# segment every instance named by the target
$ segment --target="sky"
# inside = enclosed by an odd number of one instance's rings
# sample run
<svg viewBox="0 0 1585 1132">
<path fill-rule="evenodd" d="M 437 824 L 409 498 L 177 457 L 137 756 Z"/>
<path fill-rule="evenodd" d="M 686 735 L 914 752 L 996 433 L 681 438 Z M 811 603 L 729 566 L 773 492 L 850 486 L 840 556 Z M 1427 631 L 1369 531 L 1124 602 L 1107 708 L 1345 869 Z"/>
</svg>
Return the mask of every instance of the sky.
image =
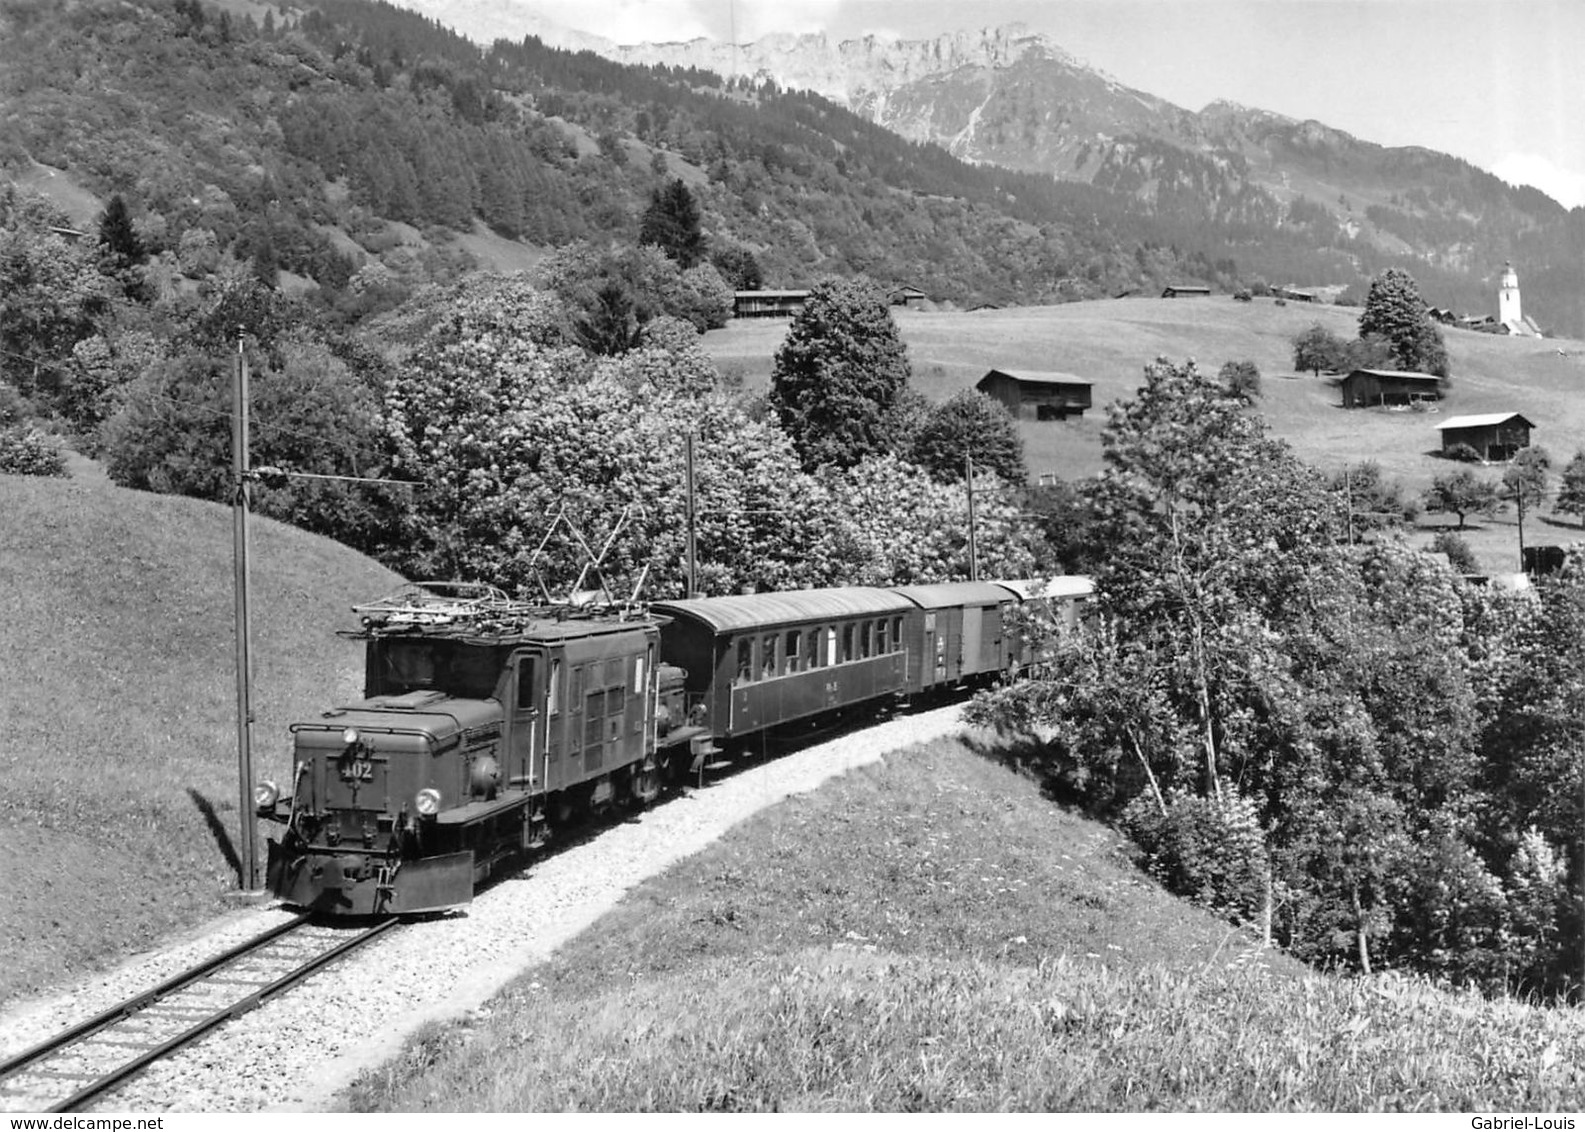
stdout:
<svg viewBox="0 0 1585 1132">
<path fill-rule="evenodd" d="M 838 41 L 873 33 L 919 40 L 955 30 L 1022 23 L 1125 84 L 1195 110 L 1218 98 L 1323 123 L 1384 146 L 1417 145 L 1462 157 L 1512 183 L 1532 184 L 1569 207 L 1585 205 L 1585 0 L 984 0 L 969 5 L 960 0 L 516 0 L 523 6 L 562 24 L 625 43 L 710 38 L 748 42 L 773 31 L 824 32 Z"/>
</svg>

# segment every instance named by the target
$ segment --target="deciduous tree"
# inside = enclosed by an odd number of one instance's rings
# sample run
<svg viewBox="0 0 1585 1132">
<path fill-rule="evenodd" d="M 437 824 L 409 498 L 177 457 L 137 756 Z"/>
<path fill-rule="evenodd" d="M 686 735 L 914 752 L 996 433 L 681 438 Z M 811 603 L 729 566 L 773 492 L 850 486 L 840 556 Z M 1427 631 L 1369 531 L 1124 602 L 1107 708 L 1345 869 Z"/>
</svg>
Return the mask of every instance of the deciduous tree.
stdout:
<svg viewBox="0 0 1585 1132">
<path fill-rule="evenodd" d="M 889 450 L 891 438 L 885 434 L 889 414 L 911 375 L 907 354 L 883 293 L 872 284 L 828 279 L 812 288 L 802 312 L 794 319 L 775 359 L 769 401 L 808 469 L 827 464 L 847 468 L 869 457 Z"/>
<path fill-rule="evenodd" d="M 1561 476 L 1556 508 L 1560 512 L 1585 519 L 1585 450 L 1578 451 L 1564 469 Z"/>
<path fill-rule="evenodd" d="M 1338 336 L 1321 324 L 1316 323 L 1296 337 L 1293 342 L 1295 368 L 1300 371 L 1309 370 L 1317 377 L 1324 369 L 1329 371 L 1342 368 L 1346 361 L 1346 343 Z"/>
<path fill-rule="evenodd" d="M 972 457 L 977 469 L 992 471 L 1010 484 L 1021 484 L 1027 477 L 1023 454 L 1023 443 L 1013 418 L 1001 404 L 983 393 L 972 389 L 959 392 L 932 410 L 915 437 L 910 450 L 912 461 L 922 466 L 936 479 L 946 482 L 960 481 L 965 473 L 965 457 Z"/>
<path fill-rule="evenodd" d="M 1427 510 L 1454 513 L 1458 518 L 1458 530 L 1465 529 L 1467 515 L 1473 514 L 1489 514 L 1498 506 L 1498 486 L 1468 469 L 1461 470 L 1434 477 L 1431 487 L 1427 489 L 1424 497 Z"/>
</svg>

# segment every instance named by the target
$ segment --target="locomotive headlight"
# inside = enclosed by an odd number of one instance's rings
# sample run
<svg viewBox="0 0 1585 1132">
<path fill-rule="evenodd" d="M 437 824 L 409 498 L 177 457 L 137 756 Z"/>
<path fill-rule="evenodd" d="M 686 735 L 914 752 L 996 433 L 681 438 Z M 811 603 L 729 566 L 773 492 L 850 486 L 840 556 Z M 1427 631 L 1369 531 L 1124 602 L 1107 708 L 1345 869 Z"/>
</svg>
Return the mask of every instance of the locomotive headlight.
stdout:
<svg viewBox="0 0 1585 1132">
<path fill-rule="evenodd" d="M 437 814 L 441 806 L 441 793 L 435 788 L 425 788 L 417 793 L 414 800 L 415 811 L 423 817 L 432 817 Z"/>
<path fill-rule="evenodd" d="M 342 738 L 345 745 L 350 746 L 359 742 L 359 735 L 356 729 L 348 727 L 343 731 Z"/>
<path fill-rule="evenodd" d="M 280 796 L 280 790 L 275 782 L 268 780 L 261 780 L 254 788 L 254 799 L 256 807 L 260 812 L 273 810 Z"/>
</svg>

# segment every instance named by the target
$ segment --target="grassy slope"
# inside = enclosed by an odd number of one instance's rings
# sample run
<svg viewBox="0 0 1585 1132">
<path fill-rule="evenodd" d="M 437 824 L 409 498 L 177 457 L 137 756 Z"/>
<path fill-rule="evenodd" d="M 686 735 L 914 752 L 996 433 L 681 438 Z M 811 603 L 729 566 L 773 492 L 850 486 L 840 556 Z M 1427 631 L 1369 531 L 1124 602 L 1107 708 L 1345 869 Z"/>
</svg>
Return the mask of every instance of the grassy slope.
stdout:
<svg viewBox="0 0 1585 1132">
<path fill-rule="evenodd" d="M 352 1100 L 358 1109 L 523 1111 L 668 1109 L 983 1110 L 1384 1109 L 1523 1110 L 1579 1107 L 1585 1099 L 1585 1015 L 1470 1000 L 1397 979 L 1351 980 L 1317 976 L 1160 891 L 1131 868 L 1117 834 L 1056 807 L 984 748 L 944 741 L 901 754 L 760 814 L 709 849 L 632 892 L 620 906 L 462 1025 L 428 1030 L 395 1062 L 359 1083 Z"/>
<path fill-rule="evenodd" d="M 1585 442 L 1585 344 L 1570 340 L 1513 339 L 1443 328 L 1452 363 L 1453 391 L 1437 413 L 1341 409 L 1339 392 L 1326 380 L 1293 373 L 1291 339 L 1317 321 L 1343 338 L 1356 335 L 1359 310 L 1293 303 L 1281 308 L 1266 299 L 1243 304 L 1221 295 L 1207 299 L 1138 298 L 976 312 L 896 312 L 896 320 L 909 349 L 916 387 L 936 401 L 972 385 L 992 367 L 1073 373 L 1093 382 L 1095 410 L 1073 423 L 1020 422 L 1030 472 L 1074 479 L 1099 470 L 1104 406 L 1138 388 L 1144 364 L 1161 354 L 1178 361 L 1190 356 L 1212 374 L 1228 360 L 1254 360 L 1263 376 L 1263 395 L 1258 407 L 1276 435 L 1289 441 L 1302 458 L 1328 471 L 1371 458 L 1416 493 L 1450 465 L 1432 455 L 1440 443 L 1434 425 L 1450 416 L 1493 411 L 1520 411 L 1537 425 L 1533 439 L 1563 463 Z M 786 322 L 747 319 L 706 335 L 705 346 L 718 361 L 742 372 L 750 389 L 768 386 L 774 354 L 786 332 Z M 1476 521 L 1468 539 L 1490 571 L 1517 569 L 1516 530 L 1513 517 Z M 1578 526 L 1527 522 L 1528 542 L 1567 542 L 1580 535 Z"/>
<path fill-rule="evenodd" d="M 67 481 L 0 475 L 0 586 L 9 607 L 0 627 L 0 818 L 0 918 L 0 1000 L 149 942 L 161 932 L 214 914 L 237 883 L 231 854 L 238 806 L 230 510 L 215 504 L 117 489 L 89 472 Z M 357 696 L 361 686 L 361 649 L 333 633 L 352 624 L 349 604 L 395 587 L 395 575 L 340 545 L 260 518 L 252 526 L 256 774 L 288 777 L 286 726 L 293 719 Z"/>
</svg>

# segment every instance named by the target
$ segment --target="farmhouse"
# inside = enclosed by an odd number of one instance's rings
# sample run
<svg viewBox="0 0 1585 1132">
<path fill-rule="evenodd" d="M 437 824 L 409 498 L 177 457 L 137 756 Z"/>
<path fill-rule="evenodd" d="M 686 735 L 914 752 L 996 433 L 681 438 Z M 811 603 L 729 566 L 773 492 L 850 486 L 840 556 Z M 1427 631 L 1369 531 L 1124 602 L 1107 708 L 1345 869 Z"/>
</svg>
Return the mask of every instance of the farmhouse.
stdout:
<svg viewBox="0 0 1585 1132">
<path fill-rule="evenodd" d="M 1191 285 L 1169 284 L 1162 293 L 1162 298 L 1193 297 L 1200 297 L 1209 296 L 1211 292 L 1210 287 L 1205 285 Z"/>
<path fill-rule="evenodd" d="M 1092 407 L 1092 383 L 1070 374 L 1055 372 L 1039 372 L 992 369 L 976 383 L 976 389 L 1002 403 L 1015 418 L 1039 420 L 1063 420 L 1070 416 L 1082 416 L 1083 412 Z"/>
<path fill-rule="evenodd" d="M 1341 386 L 1343 408 L 1365 407 L 1372 405 L 1404 405 L 1423 400 L 1439 400 L 1441 396 L 1441 380 L 1434 375 L 1419 372 L 1366 369 L 1355 369 L 1342 379 Z"/>
<path fill-rule="evenodd" d="M 734 291 L 734 317 L 741 318 L 764 317 L 794 317 L 802 311 L 809 294 L 808 290 L 759 290 L 759 291 Z"/>
<path fill-rule="evenodd" d="M 1275 287 L 1271 288 L 1272 297 L 1297 302 L 1315 302 L 1315 296 L 1313 292 L 1290 287 Z"/>
<path fill-rule="evenodd" d="M 902 285 L 892 289 L 889 293 L 889 300 L 891 305 L 904 307 L 906 309 L 923 309 L 924 305 L 928 299 L 928 295 L 918 288 L 910 285 Z"/>
<path fill-rule="evenodd" d="M 1469 445 L 1486 461 L 1505 461 L 1530 444 L 1530 432 L 1535 426 L 1518 412 L 1507 412 L 1452 417 L 1436 426 L 1442 435 L 1442 450 L 1445 455 L 1458 445 Z"/>
</svg>

